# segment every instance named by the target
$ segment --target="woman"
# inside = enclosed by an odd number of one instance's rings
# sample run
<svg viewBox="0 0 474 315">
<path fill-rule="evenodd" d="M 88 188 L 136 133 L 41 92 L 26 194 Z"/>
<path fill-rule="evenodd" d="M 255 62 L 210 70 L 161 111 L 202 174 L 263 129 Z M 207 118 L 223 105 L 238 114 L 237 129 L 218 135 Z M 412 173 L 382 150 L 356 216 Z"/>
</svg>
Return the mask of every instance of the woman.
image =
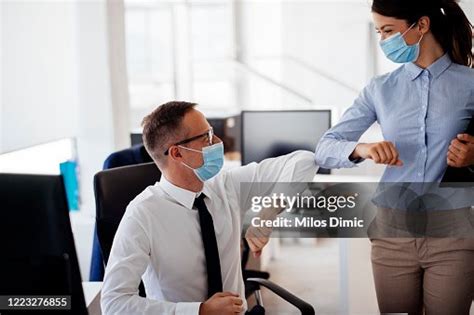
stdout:
<svg viewBox="0 0 474 315">
<path fill-rule="evenodd" d="M 447 165 L 461 167 L 474 165 L 474 138 L 463 133 L 474 114 L 474 78 L 472 46 L 472 25 L 455 0 L 374 0 L 372 6 L 373 19 L 381 39 L 380 45 L 389 60 L 404 64 L 393 72 L 373 79 L 343 116 L 340 122 L 325 134 L 316 149 L 316 160 L 322 168 L 350 168 L 366 159 L 372 159 L 375 163 L 388 165 L 382 178 L 382 182 L 440 182 Z M 426 314 L 469 314 L 474 292 L 474 239 L 426 238 L 372 239 L 372 264 L 380 312 L 422 314 L 424 309 Z M 358 143 L 359 138 L 375 121 L 380 124 L 385 141 L 377 143 Z"/>
</svg>

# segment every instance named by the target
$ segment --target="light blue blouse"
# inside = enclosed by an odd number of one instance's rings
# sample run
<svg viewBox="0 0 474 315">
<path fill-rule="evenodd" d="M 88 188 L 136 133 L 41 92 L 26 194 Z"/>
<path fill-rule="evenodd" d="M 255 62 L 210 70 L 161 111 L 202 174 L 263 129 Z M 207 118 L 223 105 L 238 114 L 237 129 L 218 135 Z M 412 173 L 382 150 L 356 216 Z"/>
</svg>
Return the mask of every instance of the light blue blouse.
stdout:
<svg viewBox="0 0 474 315">
<path fill-rule="evenodd" d="M 384 139 L 394 143 L 400 154 L 404 166 L 386 168 L 381 182 L 440 182 L 447 165 L 447 154 L 450 143 L 458 134 L 464 132 L 474 114 L 474 69 L 453 63 L 447 53 L 425 70 L 412 63 L 405 64 L 393 72 L 374 78 L 345 113 L 339 123 L 325 134 L 316 148 L 315 157 L 319 166 L 326 168 L 350 168 L 357 164 L 348 159 L 355 148 L 361 135 L 376 121 L 380 124 Z"/>
</svg>

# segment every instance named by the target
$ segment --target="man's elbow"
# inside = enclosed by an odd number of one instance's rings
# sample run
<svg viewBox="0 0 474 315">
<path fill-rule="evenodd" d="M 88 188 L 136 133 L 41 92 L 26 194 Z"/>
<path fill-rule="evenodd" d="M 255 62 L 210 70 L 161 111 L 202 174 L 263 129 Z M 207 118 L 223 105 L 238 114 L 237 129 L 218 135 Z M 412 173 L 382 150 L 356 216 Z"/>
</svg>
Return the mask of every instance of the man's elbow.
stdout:
<svg viewBox="0 0 474 315">
<path fill-rule="evenodd" d="M 108 314 L 112 314 L 117 311 L 113 306 L 114 303 L 111 302 L 112 299 L 111 298 L 110 293 L 104 292 L 102 292 L 101 299 L 101 308 L 102 314 L 106 315 Z"/>
<path fill-rule="evenodd" d="M 304 150 L 300 150 L 293 153 L 293 158 L 296 159 L 297 162 L 302 165 L 306 165 L 310 167 L 316 167 L 315 159 L 314 154 L 313 152 Z"/>
<path fill-rule="evenodd" d="M 298 155 L 298 159 L 307 163 L 314 163 L 314 153 L 310 151 L 302 150 L 301 151 L 297 151 Z"/>
<path fill-rule="evenodd" d="M 309 151 L 298 151 L 297 154 L 297 169 L 304 171 L 304 173 L 312 174 L 316 174 L 318 167 L 318 165 L 315 160 L 314 153 Z"/>
<path fill-rule="evenodd" d="M 101 301 L 101 308 L 102 314 L 106 315 L 125 314 L 127 314 L 125 310 L 122 306 L 127 303 L 123 302 L 124 297 L 116 293 L 108 291 L 104 291 L 106 292 L 102 292 Z"/>
</svg>

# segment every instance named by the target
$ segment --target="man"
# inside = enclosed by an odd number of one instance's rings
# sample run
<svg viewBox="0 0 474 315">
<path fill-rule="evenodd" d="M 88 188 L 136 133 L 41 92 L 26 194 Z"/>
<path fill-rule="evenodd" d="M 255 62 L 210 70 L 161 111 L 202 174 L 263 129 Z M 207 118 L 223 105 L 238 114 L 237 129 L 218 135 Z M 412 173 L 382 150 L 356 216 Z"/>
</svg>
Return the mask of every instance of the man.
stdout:
<svg viewBox="0 0 474 315">
<path fill-rule="evenodd" d="M 163 174 L 160 182 L 146 189 L 130 203 L 117 231 L 106 270 L 102 292 L 102 309 L 105 314 L 174 314 L 215 315 L 241 314 L 247 310 L 240 260 L 240 249 L 242 218 L 246 209 L 242 209 L 240 201 L 247 199 L 240 191 L 240 182 L 310 182 L 317 171 L 312 152 L 301 151 L 228 171 L 220 172 L 223 162 L 223 146 L 221 140 L 213 134 L 212 129 L 202 113 L 195 109 L 196 104 L 181 102 L 170 102 L 159 107 L 143 120 L 143 136 L 145 147 Z M 250 244 L 253 251 L 258 253 L 268 240 L 255 239 Z M 138 297 L 138 286 L 142 278 L 146 289 L 147 298 Z"/>
</svg>

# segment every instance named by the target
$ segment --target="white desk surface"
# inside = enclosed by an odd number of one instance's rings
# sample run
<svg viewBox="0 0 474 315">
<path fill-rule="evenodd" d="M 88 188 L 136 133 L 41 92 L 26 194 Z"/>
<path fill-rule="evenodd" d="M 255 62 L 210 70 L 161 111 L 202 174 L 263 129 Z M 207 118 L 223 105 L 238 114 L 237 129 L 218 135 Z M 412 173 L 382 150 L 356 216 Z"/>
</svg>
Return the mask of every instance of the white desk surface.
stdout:
<svg viewBox="0 0 474 315">
<path fill-rule="evenodd" d="M 377 183 L 380 181 L 380 177 L 374 176 L 351 175 L 340 175 L 332 174 L 330 175 L 318 174 L 314 177 L 313 181 L 315 182 L 334 183 L 371 183 L 369 182 Z"/>
</svg>

